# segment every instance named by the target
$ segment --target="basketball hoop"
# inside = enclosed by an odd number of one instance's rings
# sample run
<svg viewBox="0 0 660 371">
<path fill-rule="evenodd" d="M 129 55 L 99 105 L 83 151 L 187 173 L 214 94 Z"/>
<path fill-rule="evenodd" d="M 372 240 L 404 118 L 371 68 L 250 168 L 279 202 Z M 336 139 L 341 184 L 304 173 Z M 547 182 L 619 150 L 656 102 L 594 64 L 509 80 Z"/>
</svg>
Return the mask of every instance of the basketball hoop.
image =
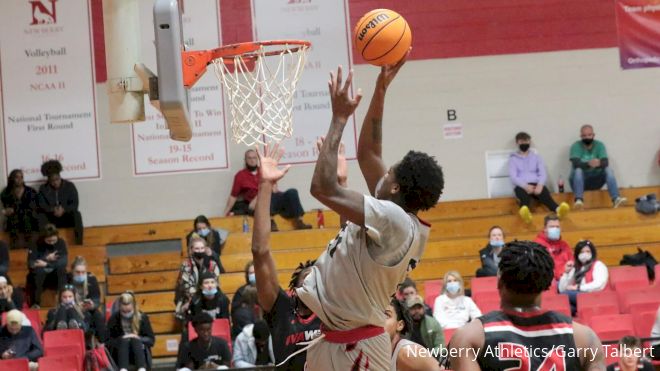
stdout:
<svg viewBox="0 0 660 371">
<path fill-rule="evenodd" d="M 293 99 L 297 83 L 305 66 L 306 54 L 311 45 L 309 41 L 293 40 L 277 40 L 273 41 L 242 43 L 221 48 L 223 52 L 213 55 L 213 59 L 216 75 L 226 91 L 230 105 L 232 135 L 236 143 L 242 142 L 249 146 L 271 142 L 278 142 L 292 135 Z"/>
</svg>

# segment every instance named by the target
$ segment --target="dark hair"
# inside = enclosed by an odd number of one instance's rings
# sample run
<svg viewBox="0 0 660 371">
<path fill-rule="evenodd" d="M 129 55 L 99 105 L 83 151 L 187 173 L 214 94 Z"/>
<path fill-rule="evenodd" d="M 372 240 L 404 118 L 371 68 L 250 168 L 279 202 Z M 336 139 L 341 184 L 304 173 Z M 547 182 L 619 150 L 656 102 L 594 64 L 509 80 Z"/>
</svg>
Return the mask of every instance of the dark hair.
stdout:
<svg viewBox="0 0 660 371">
<path fill-rule="evenodd" d="M 531 137 L 528 133 L 524 132 L 518 132 L 515 137 L 515 141 L 517 142 L 521 140 L 530 140 L 531 138 Z"/>
<path fill-rule="evenodd" d="M 499 270 L 500 274 L 499 281 L 508 289 L 515 293 L 522 294 L 538 294 L 548 289 L 550 286 L 554 277 L 554 261 L 550 255 L 544 247 L 535 242 L 529 241 L 516 241 L 518 240 L 507 243 L 500 254 Z"/>
<path fill-rule="evenodd" d="M 245 279 L 245 281 L 248 285 L 249 283 L 249 268 L 253 266 L 254 266 L 254 262 L 251 260 L 247 262 L 244 269 Z"/>
<path fill-rule="evenodd" d="M 208 313 L 204 312 L 198 312 L 192 319 L 192 323 L 195 328 L 199 325 L 204 324 L 209 324 L 213 323 L 213 319 Z"/>
<path fill-rule="evenodd" d="M 597 255 L 596 248 L 594 244 L 589 240 L 581 240 L 575 245 L 574 252 L 574 257 L 575 271 L 577 272 L 581 269 L 584 264 L 578 259 L 580 252 L 585 246 L 589 248 L 591 252 L 592 256 L 591 262 L 596 261 Z"/>
<path fill-rule="evenodd" d="M 9 190 L 13 190 L 16 185 L 14 179 L 14 178 L 18 173 L 22 173 L 23 171 L 20 169 L 13 169 L 9 174 L 7 180 L 7 184 L 6 189 Z"/>
<path fill-rule="evenodd" d="M 503 237 L 505 237 L 505 233 L 503 228 L 498 225 L 493 225 L 489 230 L 488 234 L 488 238 L 490 238 L 490 235 L 494 229 L 500 229 L 502 232 Z"/>
<path fill-rule="evenodd" d="M 409 287 L 413 287 L 416 291 L 417 290 L 416 283 L 410 277 L 406 277 L 404 281 L 403 282 L 399 284 L 398 291 L 399 293 L 403 293 L 404 290 Z"/>
<path fill-rule="evenodd" d="M 289 289 L 293 291 L 296 287 L 296 285 L 301 274 L 306 270 L 311 267 L 315 264 L 316 260 L 307 260 L 307 261 L 303 263 L 301 262 L 294 271 L 291 276 L 291 279 L 289 283 Z"/>
<path fill-rule="evenodd" d="M 59 232 L 57 228 L 54 224 L 48 224 L 45 225 L 41 233 L 42 238 L 46 238 L 59 235 Z"/>
<path fill-rule="evenodd" d="M 201 288 L 203 284 L 204 280 L 208 279 L 212 279 L 217 280 L 217 276 L 211 271 L 205 271 L 200 274 L 198 282 L 198 287 Z"/>
<path fill-rule="evenodd" d="M 641 339 L 637 337 L 633 336 L 623 336 L 619 341 L 619 345 L 622 346 L 629 348 L 641 348 L 642 344 Z"/>
<path fill-rule="evenodd" d="M 196 230 L 197 226 L 196 228 L 197 223 L 202 223 L 206 224 L 210 229 L 211 225 L 211 224 L 209 220 L 206 216 L 202 215 L 198 215 L 194 220 L 193 226 L 193 230 Z"/>
<path fill-rule="evenodd" d="M 544 227 L 551 221 L 558 221 L 559 219 L 559 217 L 554 213 L 550 213 L 544 217 Z"/>
<path fill-rule="evenodd" d="M 41 165 L 41 174 L 45 177 L 49 177 L 53 175 L 57 175 L 60 174 L 63 168 L 61 163 L 57 160 L 53 159 L 45 162 Z"/>
<path fill-rule="evenodd" d="M 444 186 L 444 180 L 442 168 L 438 164 L 434 158 L 425 153 L 414 151 L 409 151 L 394 169 L 395 178 L 399 185 L 402 205 L 407 211 L 427 210 L 435 206 L 441 196 Z"/>
<path fill-rule="evenodd" d="M 401 335 L 405 335 L 409 332 L 412 327 L 412 320 L 409 313 L 408 308 L 405 302 L 399 300 L 394 297 L 393 296 L 390 303 L 395 310 L 396 318 L 397 321 L 403 321 L 404 325 L 403 329 L 399 332 Z"/>
<path fill-rule="evenodd" d="M 251 285 L 248 285 L 243 288 L 241 295 L 240 304 L 242 304 L 246 306 L 247 307 L 251 308 L 255 305 L 258 304 L 258 295 L 256 287 L 255 287 Z"/>
<path fill-rule="evenodd" d="M 259 320 L 254 323 L 253 331 L 253 335 L 256 340 L 267 340 L 270 335 L 270 331 L 268 326 L 267 323 L 263 320 Z"/>
</svg>

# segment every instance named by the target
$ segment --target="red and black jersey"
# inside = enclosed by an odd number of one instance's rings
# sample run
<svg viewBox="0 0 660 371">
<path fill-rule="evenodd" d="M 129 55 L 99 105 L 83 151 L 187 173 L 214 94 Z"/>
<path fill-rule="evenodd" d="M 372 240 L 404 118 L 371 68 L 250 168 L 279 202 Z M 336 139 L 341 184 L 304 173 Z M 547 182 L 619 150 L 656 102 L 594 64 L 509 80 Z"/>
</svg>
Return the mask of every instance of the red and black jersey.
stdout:
<svg viewBox="0 0 660 371">
<path fill-rule="evenodd" d="M 479 352 L 477 359 L 482 370 L 505 370 L 562 371 L 577 370 L 581 369 L 580 355 L 575 343 L 573 331 L 572 319 L 562 314 L 551 311 L 524 312 L 494 311 L 478 318 L 483 324 L 485 339 L 484 345 Z"/>
</svg>

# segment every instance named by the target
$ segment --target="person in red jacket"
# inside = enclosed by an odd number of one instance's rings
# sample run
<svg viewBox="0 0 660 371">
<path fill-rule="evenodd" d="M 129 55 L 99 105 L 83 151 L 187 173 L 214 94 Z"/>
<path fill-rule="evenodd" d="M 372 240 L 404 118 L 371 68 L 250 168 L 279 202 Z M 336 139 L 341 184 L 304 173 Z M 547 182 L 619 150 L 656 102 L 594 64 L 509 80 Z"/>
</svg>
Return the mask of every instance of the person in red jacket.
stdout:
<svg viewBox="0 0 660 371">
<path fill-rule="evenodd" d="M 553 213 L 548 215 L 544 218 L 544 230 L 538 234 L 534 241 L 545 247 L 552 257 L 554 261 L 554 276 L 555 280 L 559 280 L 563 273 L 566 263 L 573 260 L 573 255 L 570 247 L 568 243 L 561 239 L 560 221 L 557 215 Z"/>
</svg>

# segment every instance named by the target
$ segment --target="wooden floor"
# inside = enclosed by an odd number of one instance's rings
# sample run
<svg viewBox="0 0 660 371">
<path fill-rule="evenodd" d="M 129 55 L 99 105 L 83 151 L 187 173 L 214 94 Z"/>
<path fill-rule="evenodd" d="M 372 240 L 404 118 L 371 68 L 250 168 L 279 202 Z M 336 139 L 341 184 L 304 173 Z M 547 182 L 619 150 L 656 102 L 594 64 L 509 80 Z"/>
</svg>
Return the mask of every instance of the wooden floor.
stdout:
<svg viewBox="0 0 660 371">
<path fill-rule="evenodd" d="M 192 221 L 170 221 L 141 224 L 95 227 L 85 228 L 85 246 L 69 246 L 69 262 L 77 255 L 82 255 L 89 261 L 90 269 L 104 286 L 105 299 L 109 301 L 125 290 L 134 290 L 142 310 L 149 313 L 157 339 L 153 352 L 155 357 L 167 357 L 177 355 L 171 346 L 179 340 L 180 328 L 173 315 L 174 306 L 173 293 L 181 260 L 186 252 L 113 257 L 108 259 L 105 245 L 112 243 L 181 239 L 184 247 L 183 240 L 191 227 Z M 543 227 L 543 217 L 548 212 L 541 207 L 533 208 L 534 218 L 532 224 L 526 224 L 517 216 L 517 206 L 513 198 L 502 198 L 448 202 L 441 202 L 437 207 L 421 213 L 420 217 L 432 224 L 431 235 L 420 265 L 410 275 L 418 282 L 441 278 L 447 270 L 457 270 L 465 277 L 467 286 L 480 264 L 478 252 L 487 242 L 487 230 L 495 224 L 504 228 L 508 239 L 533 239 Z M 572 246 L 581 239 L 591 239 L 597 247 L 599 258 L 610 266 L 618 265 L 623 254 L 634 253 L 638 247 L 648 250 L 656 256 L 660 256 L 660 217 L 639 215 L 632 206 L 635 198 L 650 193 L 660 194 L 660 187 L 651 187 L 622 189 L 621 194 L 629 199 L 628 206 L 612 209 L 609 197 L 606 191 L 588 192 L 585 196 L 585 210 L 571 212 L 562 222 L 562 237 Z M 280 284 L 287 287 L 292 270 L 302 261 L 317 258 L 337 232 L 340 220 L 334 212 L 324 211 L 325 229 L 295 231 L 290 221 L 275 217 L 281 231 L 272 235 L 271 246 L 277 265 Z M 227 273 L 220 277 L 221 289 L 231 298 L 238 287 L 245 283 L 243 268 L 250 259 L 251 233 L 242 233 L 243 217 L 211 218 L 212 226 L 229 230 L 230 234 L 222 253 L 222 261 Z M 27 271 L 27 254 L 25 250 L 12 250 L 10 256 L 10 277 L 19 285 L 25 282 Z M 306 223 L 316 225 L 317 212 L 313 210 L 304 215 Z M 45 315 L 48 304 L 54 304 L 53 292 L 47 292 L 43 300 L 46 307 L 41 312 Z M 556 194 L 554 199 L 571 203 L 571 194 Z M 71 231 L 64 230 L 63 237 L 69 241 L 73 240 Z M 423 283 L 417 286 L 422 292 Z"/>
</svg>

